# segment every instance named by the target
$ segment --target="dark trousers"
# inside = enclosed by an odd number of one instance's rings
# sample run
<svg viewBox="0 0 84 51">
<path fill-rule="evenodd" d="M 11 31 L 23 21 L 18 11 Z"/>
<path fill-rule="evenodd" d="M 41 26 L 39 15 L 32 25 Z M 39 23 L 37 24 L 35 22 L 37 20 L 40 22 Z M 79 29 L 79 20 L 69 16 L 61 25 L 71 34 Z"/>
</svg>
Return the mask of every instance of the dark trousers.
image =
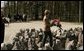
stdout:
<svg viewBox="0 0 84 51">
<path fill-rule="evenodd" d="M 0 30 L 0 43 L 3 43 L 4 39 L 4 35 L 5 25 L 4 23 L 1 23 Z"/>
<path fill-rule="evenodd" d="M 46 40 L 48 37 L 49 35 L 50 41 L 49 41 L 51 48 L 53 44 L 51 43 L 53 43 L 52 38 L 52 36 L 51 31 L 44 31 L 43 43 L 43 47 L 45 44 Z"/>
</svg>

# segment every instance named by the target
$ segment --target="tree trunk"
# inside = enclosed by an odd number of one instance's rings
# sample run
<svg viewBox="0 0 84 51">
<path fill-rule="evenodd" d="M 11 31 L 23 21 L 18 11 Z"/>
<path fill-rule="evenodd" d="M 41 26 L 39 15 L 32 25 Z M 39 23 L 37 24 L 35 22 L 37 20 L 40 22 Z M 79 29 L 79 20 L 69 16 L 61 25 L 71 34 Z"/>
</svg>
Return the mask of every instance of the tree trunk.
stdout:
<svg viewBox="0 0 84 51">
<path fill-rule="evenodd" d="M 79 1 L 79 24 L 81 21 L 81 1 Z"/>
</svg>

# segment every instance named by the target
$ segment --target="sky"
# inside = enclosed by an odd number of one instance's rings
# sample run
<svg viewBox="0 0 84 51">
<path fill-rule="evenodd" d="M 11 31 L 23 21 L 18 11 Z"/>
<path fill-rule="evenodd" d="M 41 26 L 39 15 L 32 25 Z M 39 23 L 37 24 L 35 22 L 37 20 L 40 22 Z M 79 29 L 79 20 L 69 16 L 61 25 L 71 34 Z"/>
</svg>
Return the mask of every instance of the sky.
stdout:
<svg viewBox="0 0 84 51">
<path fill-rule="evenodd" d="M 4 1 L 1 1 L 1 7 L 4 7 Z"/>
</svg>

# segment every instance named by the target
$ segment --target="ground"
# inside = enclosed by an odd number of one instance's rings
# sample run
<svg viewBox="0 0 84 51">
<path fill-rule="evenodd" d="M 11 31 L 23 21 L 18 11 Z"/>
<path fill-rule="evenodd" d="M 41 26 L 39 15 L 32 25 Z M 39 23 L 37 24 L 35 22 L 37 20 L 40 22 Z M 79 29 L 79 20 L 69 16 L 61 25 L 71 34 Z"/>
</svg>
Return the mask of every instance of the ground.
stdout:
<svg viewBox="0 0 84 51">
<path fill-rule="evenodd" d="M 5 37 L 4 42 L 6 43 L 11 42 L 16 33 L 19 32 L 20 29 L 24 29 L 29 28 L 29 29 L 33 28 L 37 29 L 42 28 L 43 30 L 43 22 L 41 21 L 29 21 L 31 22 L 27 22 L 15 23 L 10 23 L 9 26 L 6 24 L 5 29 Z M 83 23 L 78 24 L 80 23 L 75 23 L 65 22 L 61 22 L 63 30 L 64 29 L 66 29 L 78 27 L 82 27 L 83 29 Z"/>
</svg>

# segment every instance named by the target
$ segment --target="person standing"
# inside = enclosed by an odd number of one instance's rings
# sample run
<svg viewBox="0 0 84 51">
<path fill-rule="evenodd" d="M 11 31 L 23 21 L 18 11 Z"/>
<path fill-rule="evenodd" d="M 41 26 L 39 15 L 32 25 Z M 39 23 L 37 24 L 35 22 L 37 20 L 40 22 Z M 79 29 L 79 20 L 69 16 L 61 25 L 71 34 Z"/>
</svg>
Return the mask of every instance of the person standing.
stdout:
<svg viewBox="0 0 84 51">
<path fill-rule="evenodd" d="M 44 27 L 44 33 L 43 42 L 43 46 L 44 46 L 47 38 L 49 35 L 50 41 L 50 45 L 52 48 L 52 42 L 53 44 L 52 40 L 52 36 L 50 28 L 51 26 L 50 21 L 49 17 L 50 19 L 50 14 L 49 16 L 50 12 L 49 10 L 45 10 L 44 14 L 45 14 L 43 19 Z"/>
<path fill-rule="evenodd" d="M 0 22 L 1 22 L 0 29 L 0 43 L 3 43 L 4 41 L 4 34 L 5 30 L 4 32 L 5 28 L 5 25 L 2 18 L 4 16 L 1 16 L 0 19 L 1 19 Z"/>
</svg>

